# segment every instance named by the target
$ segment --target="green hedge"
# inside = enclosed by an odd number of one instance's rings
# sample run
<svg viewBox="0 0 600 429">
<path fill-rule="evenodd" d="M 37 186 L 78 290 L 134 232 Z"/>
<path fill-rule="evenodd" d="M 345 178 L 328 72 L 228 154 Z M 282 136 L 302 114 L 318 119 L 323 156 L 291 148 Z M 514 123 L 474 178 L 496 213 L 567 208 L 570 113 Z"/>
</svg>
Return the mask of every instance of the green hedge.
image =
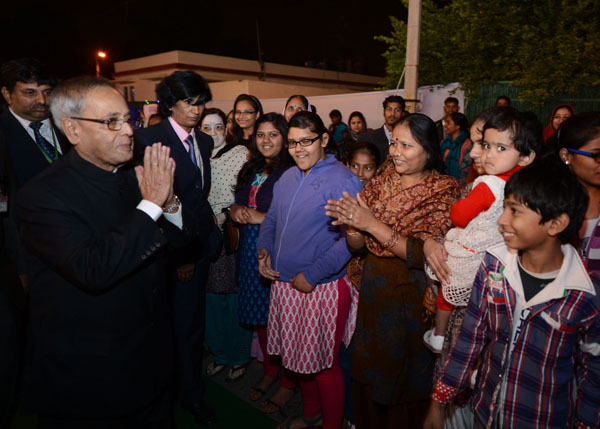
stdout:
<svg viewBox="0 0 600 429">
<path fill-rule="evenodd" d="M 495 83 L 483 85 L 479 96 L 474 100 L 468 102 L 465 114 L 470 120 L 478 113 L 486 108 L 494 106 L 497 97 L 501 95 L 507 95 L 511 100 L 511 105 L 516 108 L 522 110 L 529 110 L 533 111 L 544 125 L 548 124 L 553 108 L 560 104 L 569 104 L 573 106 L 577 112 L 596 111 L 600 111 L 600 87 L 581 87 L 578 94 L 573 96 L 569 95 L 551 97 L 543 105 L 537 106 L 519 103 L 518 98 L 521 89 L 510 85 L 509 81 L 500 81 Z"/>
</svg>

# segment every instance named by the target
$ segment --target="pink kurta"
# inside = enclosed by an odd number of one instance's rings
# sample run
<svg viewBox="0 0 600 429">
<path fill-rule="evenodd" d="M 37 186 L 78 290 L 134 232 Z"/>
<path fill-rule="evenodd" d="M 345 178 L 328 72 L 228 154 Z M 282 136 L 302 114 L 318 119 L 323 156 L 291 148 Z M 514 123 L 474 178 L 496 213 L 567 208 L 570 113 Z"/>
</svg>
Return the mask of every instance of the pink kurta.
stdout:
<svg viewBox="0 0 600 429">
<path fill-rule="evenodd" d="M 271 289 L 268 330 L 268 342 L 267 353 L 274 355 L 281 355 L 283 367 L 295 372 L 305 374 L 312 374 L 331 367 L 333 364 L 336 323 L 338 308 L 338 282 L 343 282 L 340 287 L 346 287 L 350 290 L 351 304 L 342 340 L 347 347 L 351 339 L 355 328 L 358 299 L 358 291 L 353 286 L 346 276 L 331 282 L 317 285 L 311 293 L 303 293 L 293 288 L 291 282 L 273 281 Z"/>
</svg>

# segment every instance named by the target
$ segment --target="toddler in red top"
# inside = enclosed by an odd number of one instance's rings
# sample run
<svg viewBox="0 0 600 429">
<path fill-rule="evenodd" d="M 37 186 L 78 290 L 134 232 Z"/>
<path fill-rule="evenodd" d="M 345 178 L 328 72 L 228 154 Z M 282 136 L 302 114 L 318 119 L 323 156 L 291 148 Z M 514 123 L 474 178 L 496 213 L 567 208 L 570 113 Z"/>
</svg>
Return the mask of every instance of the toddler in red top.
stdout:
<svg viewBox="0 0 600 429">
<path fill-rule="evenodd" d="M 496 224 L 503 209 L 503 195 L 505 182 L 515 172 L 532 162 L 535 157 L 538 139 L 528 117 L 514 108 L 503 109 L 484 123 L 481 162 L 486 174 L 477 178 L 469 195 L 452 206 L 450 216 L 455 227 L 446 234 L 444 246 L 448 254 L 447 264 L 451 271 L 450 283 L 442 285 L 436 304 L 436 328 L 425 332 L 424 343 L 434 352 L 439 353 L 442 347 L 450 312 L 453 306 L 466 306 L 470 296 L 473 281 L 487 249 L 503 242 Z M 435 277 L 429 268 L 427 270 L 431 277 Z"/>
</svg>

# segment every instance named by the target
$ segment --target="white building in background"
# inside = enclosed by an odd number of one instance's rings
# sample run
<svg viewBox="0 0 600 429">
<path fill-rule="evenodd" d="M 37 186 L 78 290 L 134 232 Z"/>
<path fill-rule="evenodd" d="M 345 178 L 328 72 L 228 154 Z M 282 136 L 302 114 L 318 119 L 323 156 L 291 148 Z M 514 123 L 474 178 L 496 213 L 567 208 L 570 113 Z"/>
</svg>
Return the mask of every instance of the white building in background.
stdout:
<svg viewBox="0 0 600 429">
<path fill-rule="evenodd" d="M 121 89 L 128 101 L 136 101 L 155 100 L 155 85 L 165 77 L 177 70 L 194 70 L 204 77 L 209 83 L 213 96 L 213 100 L 233 100 L 239 93 L 249 93 L 261 99 L 286 98 L 293 94 L 302 94 L 308 96 L 318 96 L 373 91 L 379 84 L 381 77 L 278 64 L 265 62 L 263 72 L 258 61 L 248 60 L 176 50 L 139 58 L 114 63 L 115 71 L 113 75 L 115 84 Z"/>
</svg>

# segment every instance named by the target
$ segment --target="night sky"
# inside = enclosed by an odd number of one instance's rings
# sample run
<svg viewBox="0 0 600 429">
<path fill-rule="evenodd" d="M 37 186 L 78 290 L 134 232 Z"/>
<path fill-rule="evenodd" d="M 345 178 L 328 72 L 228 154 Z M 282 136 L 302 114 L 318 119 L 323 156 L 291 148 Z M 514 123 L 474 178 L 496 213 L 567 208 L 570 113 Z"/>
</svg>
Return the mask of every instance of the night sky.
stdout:
<svg viewBox="0 0 600 429">
<path fill-rule="evenodd" d="M 389 34 L 391 30 L 388 15 L 406 18 L 406 10 L 399 0 L 300 1 L 296 3 L 288 1 L 240 1 L 120 0 L 108 0 L 100 2 L 74 1 L 25 2 L 12 0 L 3 2 L 1 31 L 3 43 L 0 52 L 0 61 L 31 55 L 41 60 L 60 78 L 95 72 L 95 52 L 100 49 L 105 50 L 110 58 L 102 63 L 102 73 L 108 76 L 113 70 L 112 62 L 178 49 L 248 59 L 257 59 L 256 20 L 259 21 L 261 44 L 265 61 L 295 65 L 326 63 L 326 69 L 346 71 L 383 76 L 385 63 L 381 55 L 385 48 L 384 44 L 373 40 L 374 35 Z"/>
</svg>

